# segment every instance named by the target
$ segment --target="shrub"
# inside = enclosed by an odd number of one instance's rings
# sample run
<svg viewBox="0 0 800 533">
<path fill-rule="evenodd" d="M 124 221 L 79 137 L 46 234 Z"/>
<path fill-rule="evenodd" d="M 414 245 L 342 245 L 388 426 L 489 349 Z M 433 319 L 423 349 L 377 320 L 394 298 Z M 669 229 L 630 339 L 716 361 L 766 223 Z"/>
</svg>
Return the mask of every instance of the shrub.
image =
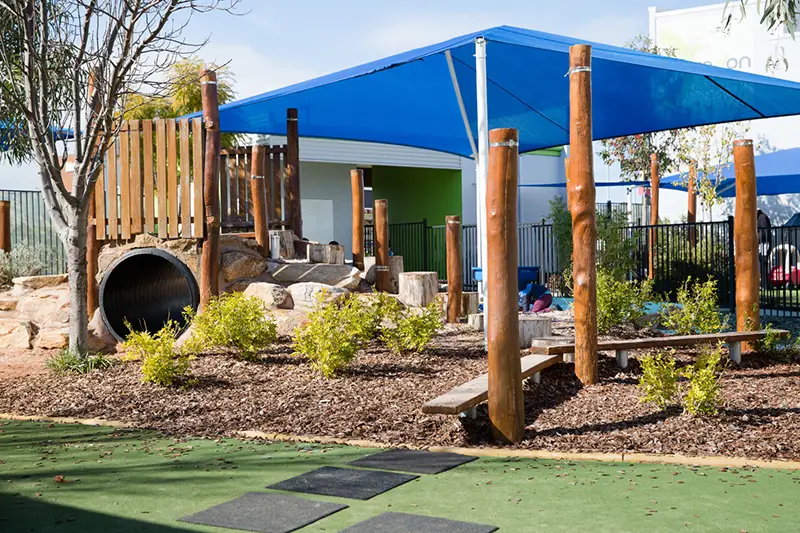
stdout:
<svg viewBox="0 0 800 533">
<path fill-rule="evenodd" d="M 711 348 L 704 346 L 694 365 L 687 367 L 682 371 L 682 375 L 688 380 L 688 388 L 683 399 L 684 410 L 695 416 L 717 414 L 719 409 L 721 387 L 719 383 L 719 378 L 724 366 L 724 356 L 721 346 Z"/>
<path fill-rule="evenodd" d="M 639 382 L 639 387 L 642 393 L 641 401 L 645 403 L 651 403 L 664 410 L 673 402 L 678 392 L 678 383 L 679 373 L 676 367 L 676 362 L 672 352 L 656 352 L 648 354 L 641 358 L 640 362 L 643 374 Z"/>
<path fill-rule="evenodd" d="M 100 370 L 108 368 L 114 364 L 114 360 L 103 354 L 87 355 L 81 356 L 75 351 L 68 349 L 64 349 L 57 354 L 49 358 L 46 362 L 46 367 L 51 370 L 59 374 L 75 373 L 78 374 L 85 374 L 95 370 Z"/>
<path fill-rule="evenodd" d="M 187 342 L 194 352 L 198 352 L 210 349 L 230 349 L 241 359 L 249 361 L 258 361 L 258 354 L 277 340 L 277 325 L 266 313 L 265 306 L 260 299 L 236 292 L 212 298 L 200 314 L 195 314 L 193 310 L 187 309 L 184 315 L 192 322 L 193 330 L 190 338 Z"/>
<path fill-rule="evenodd" d="M 432 302 L 420 311 L 414 311 L 407 309 L 398 314 L 394 327 L 384 329 L 380 337 L 394 353 L 419 352 L 427 347 L 441 326 L 441 310 L 437 302 Z"/>
<path fill-rule="evenodd" d="M 624 280 L 628 278 L 630 272 L 634 269 L 636 262 L 634 252 L 636 243 L 628 237 L 627 226 L 627 213 L 616 211 L 609 213 L 600 213 L 597 217 L 597 237 L 598 243 L 597 266 L 611 273 L 616 280 Z"/>
<path fill-rule="evenodd" d="M 706 282 L 693 282 L 691 277 L 677 290 L 677 302 L 679 306 L 669 305 L 662 313 L 662 321 L 667 328 L 675 331 L 679 335 L 685 335 L 722 332 L 728 320 L 724 320 L 718 309 L 717 281 L 709 277 Z"/>
<path fill-rule="evenodd" d="M 382 317 L 383 312 L 377 302 L 368 305 L 356 296 L 348 294 L 336 300 L 327 301 L 327 295 L 324 291 L 319 295 L 315 309 L 308 315 L 308 322 L 295 331 L 294 351 L 296 355 L 304 355 L 310 362 L 311 366 L 326 378 L 331 378 L 338 371 L 351 363 L 360 348 L 374 336 Z"/>
<path fill-rule="evenodd" d="M 41 258 L 41 254 L 38 248 L 26 246 L 19 246 L 12 249 L 10 254 L 0 250 L 0 286 L 7 286 L 11 284 L 14 277 L 33 276 L 41 274 L 45 266 Z"/>
<path fill-rule="evenodd" d="M 599 334 L 608 334 L 615 326 L 630 323 L 637 327 L 645 315 L 645 306 L 652 297 L 653 282 L 651 280 L 640 282 L 618 280 L 609 270 L 598 268 L 597 275 L 597 325 Z"/>
<path fill-rule="evenodd" d="M 143 381 L 153 383 L 162 386 L 169 386 L 177 382 L 185 380 L 188 375 L 191 358 L 190 349 L 177 350 L 175 344 L 180 327 L 175 321 L 169 320 L 156 334 L 145 331 L 141 332 L 132 331 L 128 322 L 126 326 L 131 330 L 122 346 L 128 351 L 124 359 L 129 361 L 140 360 L 143 377 Z"/>
</svg>

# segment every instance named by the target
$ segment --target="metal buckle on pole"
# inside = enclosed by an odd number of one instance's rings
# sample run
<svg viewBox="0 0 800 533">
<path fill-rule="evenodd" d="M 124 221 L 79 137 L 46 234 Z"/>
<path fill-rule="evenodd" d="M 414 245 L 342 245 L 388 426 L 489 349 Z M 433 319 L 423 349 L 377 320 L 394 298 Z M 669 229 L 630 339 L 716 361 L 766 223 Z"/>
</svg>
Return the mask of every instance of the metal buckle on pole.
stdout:
<svg viewBox="0 0 800 533">
<path fill-rule="evenodd" d="M 591 72 L 592 70 L 591 66 L 577 66 L 568 70 L 568 71 L 565 75 L 565 77 L 569 77 L 571 74 L 581 72 Z"/>
<path fill-rule="evenodd" d="M 390 270 L 389 266 L 386 266 L 380 265 L 375 267 L 377 271 L 388 271 Z"/>
<path fill-rule="evenodd" d="M 737 146 L 751 146 L 753 145 L 753 141 L 748 139 L 749 140 L 738 140 L 734 141 L 734 145 Z"/>
<path fill-rule="evenodd" d="M 520 146 L 518 142 L 513 140 L 509 140 L 509 141 L 490 143 L 489 147 L 515 147 Z"/>
<path fill-rule="evenodd" d="M 265 179 L 265 176 L 261 175 L 251 175 L 251 179 L 261 179 L 261 180 Z"/>
<path fill-rule="evenodd" d="M 298 118 L 296 117 L 287 117 L 287 119 L 286 120 L 290 122 L 297 122 L 298 120 Z"/>
<path fill-rule="evenodd" d="M 212 85 L 217 85 L 217 81 L 201 81 L 200 84 L 203 85 L 207 85 L 205 84 Z"/>
<path fill-rule="evenodd" d="M 450 220 L 449 221 L 448 219 L 447 224 L 457 225 L 460 225 L 460 221 Z"/>
</svg>

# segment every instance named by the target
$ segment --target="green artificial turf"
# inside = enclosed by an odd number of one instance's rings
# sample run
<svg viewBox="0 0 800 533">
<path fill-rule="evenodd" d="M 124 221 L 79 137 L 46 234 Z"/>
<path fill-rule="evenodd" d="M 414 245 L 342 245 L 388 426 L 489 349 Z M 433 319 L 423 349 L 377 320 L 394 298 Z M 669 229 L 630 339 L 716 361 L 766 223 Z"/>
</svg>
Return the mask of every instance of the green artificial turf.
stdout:
<svg viewBox="0 0 800 533">
<path fill-rule="evenodd" d="M 373 450 L 342 446 L 254 443 L 235 440 L 197 440 L 177 441 L 146 432 L 31 422 L 0 421 L 0 532 L 143 532 L 234 531 L 177 522 L 178 518 L 253 491 L 264 491 L 267 485 L 325 465 L 342 465 Z M 351 507 L 299 531 L 305 532 L 334 532 L 386 511 L 404 512 L 498 525 L 502 532 L 560 531 L 615 532 L 696 531 L 764 532 L 797 531 L 800 523 L 800 471 L 702 468 L 654 465 L 536 460 L 481 459 L 435 476 L 426 476 L 364 502 L 313 496 L 317 499 L 345 503 Z M 56 483 L 53 476 L 62 476 L 72 483 Z"/>
</svg>

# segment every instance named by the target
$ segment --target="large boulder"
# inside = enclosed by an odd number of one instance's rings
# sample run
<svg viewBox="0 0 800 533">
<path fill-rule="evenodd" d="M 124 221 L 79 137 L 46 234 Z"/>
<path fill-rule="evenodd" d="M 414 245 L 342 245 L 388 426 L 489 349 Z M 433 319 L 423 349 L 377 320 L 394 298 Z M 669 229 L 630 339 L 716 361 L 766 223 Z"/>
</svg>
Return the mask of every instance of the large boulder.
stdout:
<svg viewBox="0 0 800 533">
<path fill-rule="evenodd" d="M 292 309 L 294 305 L 292 297 L 288 291 L 283 286 L 271 283 L 263 282 L 255 282 L 248 285 L 243 292 L 246 296 L 255 297 L 261 300 L 265 304 L 266 308 L 271 310 L 276 308 L 285 309 Z"/>
<path fill-rule="evenodd" d="M 308 314 L 305 312 L 297 310 L 284 310 L 278 309 L 273 312 L 272 316 L 275 321 L 277 328 L 277 332 L 279 336 L 284 336 L 293 337 L 296 329 L 308 322 Z"/>
<path fill-rule="evenodd" d="M 49 275 L 12 278 L 12 282 L 14 286 L 12 292 L 13 294 L 18 295 L 42 288 L 59 286 L 67 283 L 68 279 L 67 274 L 61 274 L 57 275 Z"/>
<path fill-rule="evenodd" d="M 50 329 L 40 330 L 35 339 L 35 347 L 41 349 L 63 349 L 67 347 L 69 342 L 69 333 L 67 328 L 58 328 L 56 329 Z"/>
<path fill-rule="evenodd" d="M 267 268 L 267 260 L 259 254 L 254 252 L 236 251 L 232 251 L 222 255 L 221 265 L 222 265 L 221 271 L 225 282 L 231 282 L 243 278 L 256 278 L 265 272 Z"/>
<path fill-rule="evenodd" d="M 294 262 L 280 263 L 270 262 L 268 272 L 276 281 L 286 284 L 291 284 L 309 282 L 327 285 L 350 290 L 354 290 L 359 287 L 361 279 L 359 270 L 353 266 L 343 265 L 315 264 Z"/>
<path fill-rule="evenodd" d="M 312 309 L 316 306 L 320 294 L 325 290 L 327 298 L 336 298 L 349 292 L 345 289 L 320 283 L 311 282 L 295 283 L 289 286 L 288 290 L 294 303 L 294 308 L 299 309 L 308 310 Z"/>
<path fill-rule="evenodd" d="M 0 349 L 28 349 L 32 347 L 32 341 L 36 333 L 37 329 L 35 325 L 29 321 L 10 318 L 0 318 Z"/>
<path fill-rule="evenodd" d="M 69 292 L 66 286 L 48 287 L 35 290 L 20 297 L 17 306 L 17 313 L 19 317 L 30 320 L 40 327 L 56 328 L 69 322 Z"/>
</svg>

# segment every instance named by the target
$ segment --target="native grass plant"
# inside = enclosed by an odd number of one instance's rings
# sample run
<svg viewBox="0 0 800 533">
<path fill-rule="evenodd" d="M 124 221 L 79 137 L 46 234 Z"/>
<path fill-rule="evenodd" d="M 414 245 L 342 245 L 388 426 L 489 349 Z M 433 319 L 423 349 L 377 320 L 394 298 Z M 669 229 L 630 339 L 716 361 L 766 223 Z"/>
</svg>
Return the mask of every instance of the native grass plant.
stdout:
<svg viewBox="0 0 800 533">
<path fill-rule="evenodd" d="M 235 292 L 211 298 L 202 313 L 198 314 L 191 308 L 184 309 L 184 315 L 192 324 L 192 331 L 187 343 L 190 351 L 197 353 L 211 349 L 227 349 L 240 359 L 253 362 L 258 362 L 260 352 L 270 347 L 277 339 L 277 327 L 273 319 L 269 316 L 261 299 L 247 296 L 240 292 Z"/>
<path fill-rule="evenodd" d="M 434 301 L 424 308 L 418 311 L 405 308 L 395 317 L 394 327 L 384 328 L 381 334 L 381 338 L 392 351 L 399 354 L 410 352 L 420 352 L 428 346 L 441 327 L 442 323 L 442 314 L 440 305 Z"/>
<path fill-rule="evenodd" d="M 84 357 L 79 356 L 75 351 L 67 348 L 62 350 L 57 354 L 48 358 L 45 364 L 47 368 L 58 374 L 85 374 L 97 370 L 101 370 L 109 368 L 114 364 L 114 360 L 103 354 L 88 355 Z"/>
<path fill-rule="evenodd" d="M 725 366 L 722 346 L 702 346 L 700 354 L 694 364 L 683 369 L 681 374 L 687 381 L 684 387 L 683 404 L 684 410 L 694 416 L 713 415 L 718 414 L 721 403 L 721 395 L 720 376 Z"/>
<path fill-rule="evenodd" d="M 35 247 L 23 246 L 19 246 L 12 249 L 9 254 L 4 251 L 0 251 L 0 286 L 10 286 L 14 277 L 35 276 L 41 274 L 45 267 L 42 257 L 41 250 Z"/>
<path fill-rule="evenodd" d="M 678 393 L 678 385 L 679 373 L 674 356 L 674 351 L 661 351 L 648 353 L 640 359 L 640 363 L 642 371 L 642 376 L 639 381 L 639 388 L 642 393 L 641 402 L 653 404 L 662 410 L 667 409 L 674 401 Z"/>
<path fill-rule="evenodd" d="M 600 334 L 607 334 L 616 327 L 626 324 L 631 324 L 636 328 L 642 326 L 642 320 L 646 315 L 646 306 L 648 301 L 652 300 L 653 292 L 653 280 L 646 280 L 641 282 L 620 280 L 614 276 L 613 272 L 603 268 L 597 268 L 597 327 Z"/>
<path fill-rule="evenodd" d="M 710 277 L 705 282 L 695 281 L 690 276 L 677 292 L 677 305 L 669 305 L 662 312 L 662 323 L 667 329 L 674 330 L 677 335 L 690 335 L 695 334 L 718 333 L 725 329 L 727 321 L 718 310 L 717 281 Z"/>
<path fill-rule="evenodd" d="M 186 381 L 189 375 L 190 363 L 194 356 L 188 347 L 178 348 L 175 343 L 181 328 L 176 321 L 168 320 L 158 332 L 154 333 L 147 331 L 134 331 L 129 322 L 124 323 L 130 332 L 121 347 L 126 350 L 125 361 L 141 361 L 142 381 L 165 387 L 178 383 Z"/>
</svg>

